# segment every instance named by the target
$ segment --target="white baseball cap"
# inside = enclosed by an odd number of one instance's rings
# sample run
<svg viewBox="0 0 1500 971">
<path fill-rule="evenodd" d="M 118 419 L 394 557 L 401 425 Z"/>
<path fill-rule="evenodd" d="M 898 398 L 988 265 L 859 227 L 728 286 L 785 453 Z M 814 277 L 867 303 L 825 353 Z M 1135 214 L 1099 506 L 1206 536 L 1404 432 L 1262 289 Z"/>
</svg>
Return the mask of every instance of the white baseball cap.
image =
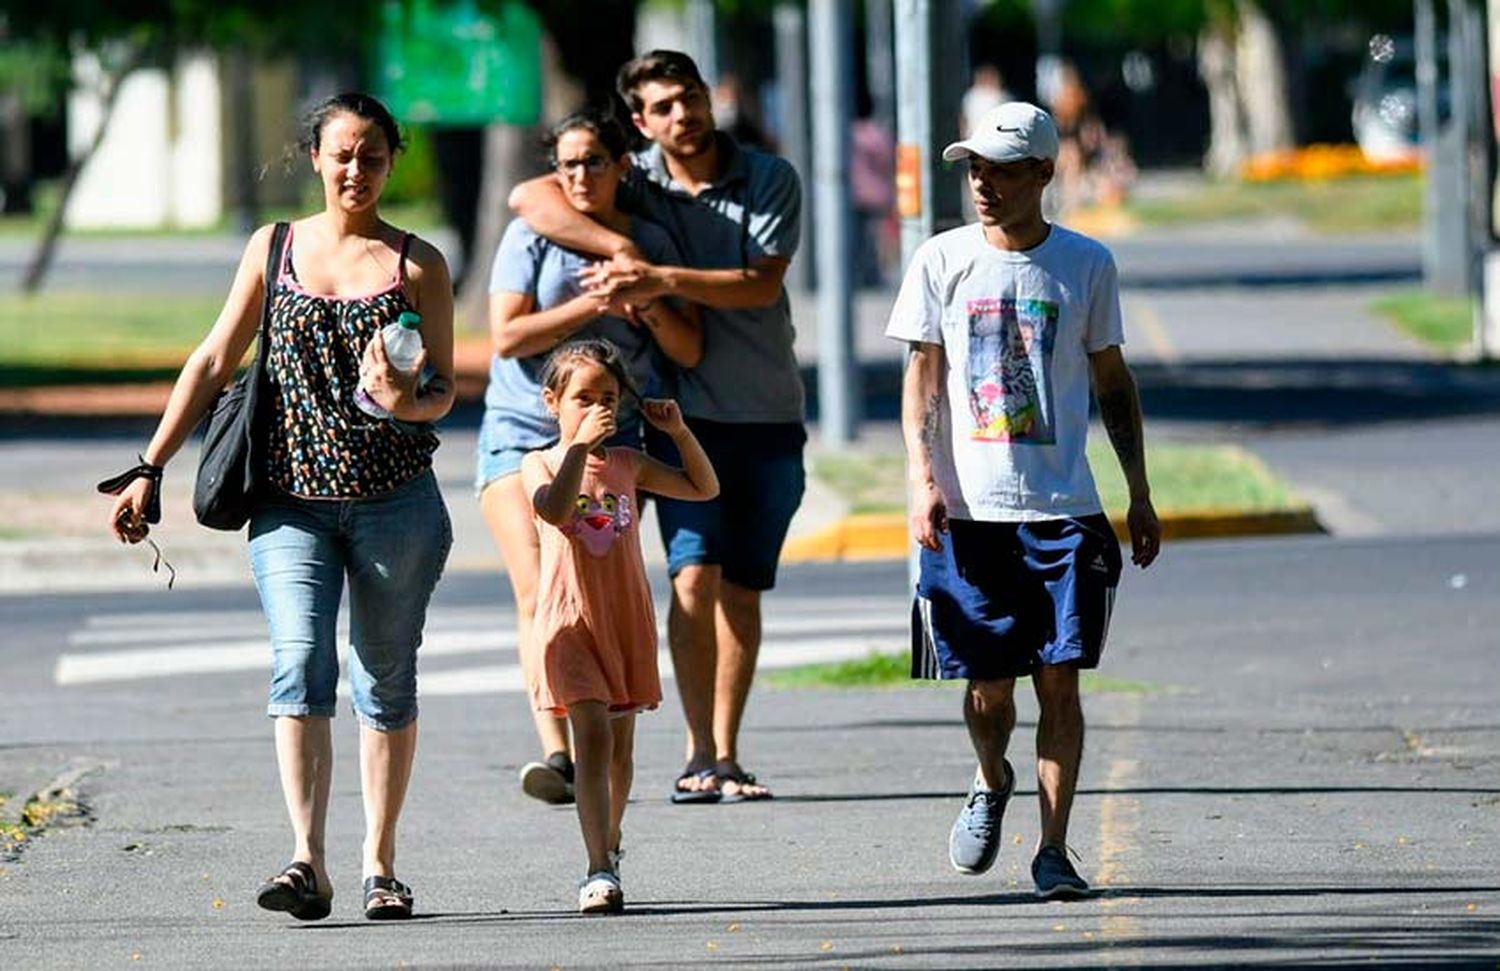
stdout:
<svg viewBox="0 0 1500 971">
<path fill-rule="evenodd" d="M 984 114 L 968 137 L 947 146 L 941 156 L 946 161 L 957 161 L 971 155 L 977 155 L 989 161 L 999 163 L 1031 158 L 1055 160 L 1058 154 L 1059 138 L 1054 120 L 1045 110 L 1027 102 L 1007 102 L 991 109 Z"/>
</svg>

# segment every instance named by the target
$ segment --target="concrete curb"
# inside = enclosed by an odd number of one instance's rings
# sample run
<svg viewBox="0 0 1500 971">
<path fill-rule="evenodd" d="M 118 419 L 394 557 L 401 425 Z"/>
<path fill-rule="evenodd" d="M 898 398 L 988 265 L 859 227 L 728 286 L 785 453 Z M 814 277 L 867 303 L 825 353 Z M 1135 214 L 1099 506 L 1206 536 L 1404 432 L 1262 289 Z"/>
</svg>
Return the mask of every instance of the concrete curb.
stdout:
<svg viewBox="0 0 1500 971">
<path fill-rule="evenodd" d="M 871 513 L 851 515 L 814 533 L 787 541 L 781 562 L 861 561 L 903 559 L 909 555 L 911 546 L 905 513 Z M 1165 540 L 1327 533 L 1311 507 L 1298 507 L 1286 510 L 1258 511 L 1206 509 L 1161 515 Z M 1122 517 L 1112 517 L 1111 522 L 1118 537 L 1128 543 L 1128 531 Z"/>
</svg>

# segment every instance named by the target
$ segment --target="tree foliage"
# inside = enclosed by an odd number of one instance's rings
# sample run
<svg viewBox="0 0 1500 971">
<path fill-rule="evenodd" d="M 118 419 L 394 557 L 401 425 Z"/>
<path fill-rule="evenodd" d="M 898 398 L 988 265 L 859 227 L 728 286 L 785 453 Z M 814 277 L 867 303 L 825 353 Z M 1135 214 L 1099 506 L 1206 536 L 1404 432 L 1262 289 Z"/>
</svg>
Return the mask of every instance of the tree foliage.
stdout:
<svg viewBox="0 0 1500 971">
<path fill-rule="evenodd" d="M 1237 19 L 1236 0 L 1063 0 L 1062 11 L 1066 31 L 1095 41 L 1118 43 L 1123 40 L 1143 45 L 1183 37 L 1192 38 L 1211 26 L 1231 30 Z M 1261 0 L 1260 6 L 1282 31 L 1291 31 L 1303 26 L 1355 23 L 1374 29 L 1396 30 L 1411 23 L 1412 11 L 1411 0 Z"/>
</svg>

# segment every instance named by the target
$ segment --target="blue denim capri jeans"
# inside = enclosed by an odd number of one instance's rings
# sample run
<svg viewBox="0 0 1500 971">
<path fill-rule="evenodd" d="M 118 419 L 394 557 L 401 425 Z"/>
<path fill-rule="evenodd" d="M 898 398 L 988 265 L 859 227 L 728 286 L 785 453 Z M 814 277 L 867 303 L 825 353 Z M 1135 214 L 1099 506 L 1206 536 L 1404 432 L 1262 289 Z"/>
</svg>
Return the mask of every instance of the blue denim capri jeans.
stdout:
<svg viewBox="0 0 1500 971">
<path fill-rule="evenodd" d="M 452 543 L 451 523 L 432 471 L 427 471 L 387 494 L 367 499 L 311 500 L 280 494 L 260 504 L 250 523 L 250 560 L 269 628 L 273 657 L 268 716 L 334 715 L 339 671 L 336 625 L 346 577 L 350 596 L 349 676 L 355 714 L 361 723 L 383 732 L 401 729 L 417 718 L 416 653 L 421 641 L 427 607 Z"/>
</svg>

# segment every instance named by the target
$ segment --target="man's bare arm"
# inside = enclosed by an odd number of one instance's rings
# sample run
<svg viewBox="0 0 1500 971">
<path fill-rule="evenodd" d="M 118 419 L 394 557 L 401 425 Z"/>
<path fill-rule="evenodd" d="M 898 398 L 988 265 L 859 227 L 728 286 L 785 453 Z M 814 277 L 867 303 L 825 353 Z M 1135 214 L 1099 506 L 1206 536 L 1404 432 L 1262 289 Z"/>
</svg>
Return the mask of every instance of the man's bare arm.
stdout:
<svg viewBox="0 0 1500 971">
<path fill-rule="evenodd" d="M 1142 412 L 1137 386 L 1118 346 L 1112 346 L 1089 355 L 1093 383 L 1101 418 L 1118 459 L 1129 489 L 1130 505 L 1126 518 L 1131 538 L 1133 562 L 1142 567 L 1148 566 L 1156 557 L 1160 547 L 1161 527 L 1152 502 L 1146 466 Z"/>
<path fill-rule="evenodd" d="M 696 269 L 678 266 L 655 265 L 623 257 L 588 269 L 581 276 L 585 286 L 606 296 L 630 302 L 648 301 L 663 295 L 673 296 L 695 303 L 723 309 L 745 309 L 769 306 L 779 299 L 789 259 L 784 257 L 764 257 L 741 269 Z"/>
<path fill-rule="evenodd" d="M 946 530 L 946 502 L 933 477 L 933 455 L 942 427 L 943 389 L 944 351 L 941 345 L 915 342 L 911 345 L 903 382 L 902 405 L 902 430 L 907 453 L 912 536 L 920 545 L 934 550 L 941 549 L 940 533 Z"/>
<path fill-rule="evenodd" d="M 1149 498 L 1150 494 L 1144 455 L 1143 422 L 1137 387 L 1117 345 L 1090 355 L 1091 372 L 1100 415 L 1127 482 L 1131 498 Z"/>
<path fill-rule="evenodd" d="M 564 247 L 605 257 L 623 253 L 638 255 L 634 243 L 629 237 L 611 230 L 575 209 L 567 200 L 561 188 L 552 176 L 542 175 L 518 184 L 511 191 L 508 201 L 511 210 L 520 217 L 538 234 Z"/>
</svg>

